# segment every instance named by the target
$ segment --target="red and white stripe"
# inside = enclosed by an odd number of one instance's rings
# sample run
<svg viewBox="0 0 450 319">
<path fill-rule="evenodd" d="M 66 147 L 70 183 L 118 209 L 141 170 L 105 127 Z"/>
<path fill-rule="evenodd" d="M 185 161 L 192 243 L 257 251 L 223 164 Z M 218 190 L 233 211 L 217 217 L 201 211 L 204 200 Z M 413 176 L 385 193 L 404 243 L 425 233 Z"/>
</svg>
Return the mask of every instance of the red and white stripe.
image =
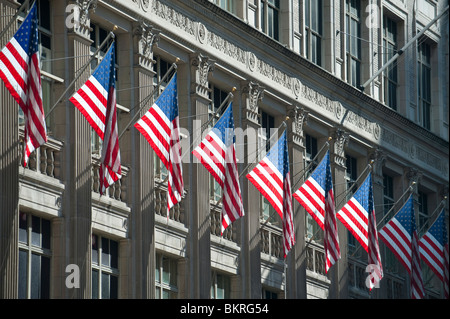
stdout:
<svg viewBox="0 0 450 319">
<path fill-rule="evenodd" d="M 420 255 L 418 243 L 419 239 L 418 238 L 417 231 L 414 231 L 412 237 L 412 258 L 411 262 L 412 266 L 411 275 L 411 289 L 412 299 L 420 299 L 424 298 L 425 294 L 421 268 L 420 261 Z"/>
<path fill-rule="evenodd" d="M 97 80 L 92 74 L 85 83 L 70 99 L 70 100 L 86 118 L 94 130 L 102 140 L 104 139 L 106 118 L 106 113 L 108 97 L 108 93 L 102 85 Z"/>
<path fill-rule="evenodd" d="M 111 87 L 109 95 L 106 118 L 106 128 L 104 138 L 105 143 L 103 144 L 101 161 L 102 163 L 100 170 L 100 193 L 104 194 L 107 188 L 119 179 L 121 178 L 121 167 L 119 143 L 117 122 L 116 103 L 116 95 L 115 88 Z"/>
<path fill-rule="evenodd" d="M 368 261 L 369 265 L 376 265 L 372 274 L 369 288 L 371 289 L 375 287 L 379 287 L 378 283 L 380 282 L 383 277 L 383 269 L 381 261 L 381 257 L 379 245 L 377 226 L 375 212 L 374 210 L 369 216 L 368 231 Z"/>
<path fill-rule="evenodd" d="M 234 143 L 228 147 L 218 135 L 212 129 L 200 144 L 194 149 L 193 153 L 201 162 L 219 184 L 223 190 L 222 205 L 222 218 L 221 233 L 223 234 L 224 230 L 236 220 L 244 215 L 244 211 L 239 181 L 239 176 L 237 168 L 237 163 Z"/>
<path fill-rule="evenodd" d="M 184 187 L 182 175 L 183 174 L 182 169 L 181 150 L 179 128 L 179 119 L 177 116 L 172 123 L 172 136 L 170 139 L 170 147 L 169 152 L 170 160 L 168 163 L 168 169 L 169 173 L 168 178 L 168 201 L 167 212 L 169 215 L 169 210 L 181 201 L 184 190 Z"/>
<path fill-rule="evenodd" d="M 365 208 L 361 205 L 355 197 L 352 197 L 337 214 L 338 219 L 347 227 L 351 232 L 362 246 L 367 252 L 369 251 L 368 224 L 368 213 Z"/>
<path fill-rule="evenodd" d="M 179 128 L 179 120 L 178 116 L 171 122 L 164 112 L 160 108 L 157 104 L 154 104 L 144 115 L 141 119 L 136 122 L 135 126 L 148 142 L 169 172 L 168 181 L 168 186 L 167 205 L 168 211 L 179 202 L 180 202 L 184 191 L 184 185 L 182 175 L 182 171 L 181 150 Z"/>
<path fill-rule="evenodd" d="M 325 214 L 325 190 L 318 184 L 314 178 L 310 177 L 304 183 L 293 195 L 293 196 L 307 211 L 318 224 L 324 230 Z"/>
<path fill-rule="evenodd" d="M 403 266 L 407 269 L 408 273 L 411 273 L 411 262 L 412 258 L 411 243 L 411 237 L 408 232 L 394 216 L 379 232 L 379 236 L 394 253 L 398 258 Z"/>
<path fill-rule="evenodd" d="M 260 161 L 257 165 L 247 176 L 248 178 L 269 202 L 274 208 L 281 218 L 283 219 L 283 191 L 284 185 L 283 178 L 280 172 L 266 156 L 264 159 Z"/>
<path fill-rule="evenodd" d="M 447 299 L 449 299 L 449 244 L 447 243 L 444 247 L 444 297 Z"/>
<path fill-rule="evenodd" d="M 341 257 L 339 243 L 335 210 L 335 206 L 333 190 L 331 187 L 325 200 L 325 209 L 324 234 L 324 247 L 326 258 L 326 273 Z"/>
<path fill-rule="evenodd" d="M 7 88 L 21 108 L 24 114 L 25 124 L 24 166 L 26 166 L 31 153 L 37 148 L 47 141 L 47 134 L 43 107 L 42 96 L 41 78 L 39 64 L 39 56 L 37 52 L 33 54 L 30 58 L 13 36 L 0 53 L 0 77 L 4 82 Z"/>
<path fill-rule="evenodd" d="M 438 277 L 442 281 L 444 281 L 445 264 L 444 247 L 430 232 L 425 233 L 419 241 L 419 247 L 422 258 L 428 265 Z"/>
</svg>

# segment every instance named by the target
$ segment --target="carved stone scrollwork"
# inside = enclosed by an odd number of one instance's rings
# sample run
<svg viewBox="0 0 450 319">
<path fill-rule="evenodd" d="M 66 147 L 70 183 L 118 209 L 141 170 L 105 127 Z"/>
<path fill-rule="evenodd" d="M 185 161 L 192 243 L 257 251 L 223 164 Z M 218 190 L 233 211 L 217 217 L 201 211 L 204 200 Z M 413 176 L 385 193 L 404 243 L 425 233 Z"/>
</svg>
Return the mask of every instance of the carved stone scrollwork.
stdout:
<svg viewBox="0 0 450 319">
<path fill-rule="evenodd" d="M 153 63 L 156 63 L 153 59 L 153 51 L 152 49 L 153 45 L 158 43 L 160 39 L 160 30 L 154 28 L 146 23 L 147 22 L 140 21 L 138 25 L 134 29 L 133 34 L 137 37 L 138 43 L 138 64 L 147 68 L 151 69 Z"/>
<path fill-rule="evenodd" d="M 258 124 L 258 101 L 264 97 L 264 88 L 257 82 L 248 81 L 244 83 L 242 92 L 247 100 L 246 107 L 246 113 L 245 115 L 246 119 Z"/>
<path fill-rule="evenodd" d="M 346 166 L 345 159 L 345 148 L 348 144 L 349 138 L 349 133 L 345 131 L 345 130 L 341 128 L 337 128 L 334 133 L 333 136 L 334 142 L 335 140 L 334 147 L 335 163 L 340 166 L 345 167 Z"/>
<path fill-rule="evenodd" d="M 192 78 L 194 79 L 192 83 L 191 90 L 192 93 L 195 93 L 203 97 L 208 98 L 208 94 L 210 90 L 208 86 L 208 77 L 210 73 L 214 71 L 215 61 L 206 56 L 205 56 L 200 53 L 195 53 L 190 56 L 191 66 Z"/>
</svg>

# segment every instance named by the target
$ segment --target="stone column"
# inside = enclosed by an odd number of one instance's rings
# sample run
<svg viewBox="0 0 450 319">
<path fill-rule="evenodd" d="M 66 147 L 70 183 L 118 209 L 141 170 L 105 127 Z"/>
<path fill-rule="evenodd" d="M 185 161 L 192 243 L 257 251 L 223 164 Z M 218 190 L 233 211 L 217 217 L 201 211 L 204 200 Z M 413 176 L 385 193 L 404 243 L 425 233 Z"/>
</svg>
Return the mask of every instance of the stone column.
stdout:
<svg viewBox="0 0 450 319">
<path fill-rule="evenodd" d="M 18 290 L 17 284 L 18 280 L 18 224 L 19 180 L 19 167 L 22 157 L 18 131 L 18 112 L 19 106 L 5 86 L 2 81 L 0 85 L 0 128 L 0 212 L 0 299 L 12 298 L 17 298 Z M 0 30 L 4 30 L 12 16 L 16 12 L 18 5 L 10 1 L 0 1 Z M 13 24 L 0 41 L 2 48 L 13 35 L 17 26 Z"/>
<path fill-rule="evenodd" d="M 210 258 L 211 260 L 210 219 L 209 188 L 209 173 L 197 159 L 190 154 L 191 158 L 190 165 L 184 167 L 185 175 L 190 177 L 185 181 L 185 189 L 187 190 L 185 210 L 189 219 L 189 240 L 190 244 L 189 256 L 191 280 L 190 285 L 190 297 L 195 298 L 206 299 L 210 298 L 211 280 L 211 269 Z M 190 83 L 191 87 L 190 96 L 191 116 L 196 116 L 192 130 L 193 142 L 201 142 L 201 126 L 208 121 L 208 106 L 211 102 L 209 97 L 208 76 L 214 69 L 215 62 L 200 53 L 194 53 L 189 56 L 190 76 Z M 199 123 L 199 120 L 201 125 L 194 125 Z"/>
<path fill-rule="evenodd" d="M 66 264 L 59 265 L 63 267 L 69 264 L 76 264 L 80 270 L 80 288 L 61 291 L 61 298 L 87 299 L 91 298 L 91 258 L 92 186 L 91 159 L 91 127 L 86 119 L 69 100 L 72 94 L 81 87 L 91 74 L 88 67 L 77 79 L 73 87 L 55 108 L 55 137 L 63 141 L 64 145 L 61 161 L 62 170 L 61 175 L 66 187 L 62 205 L 64 223 L 59 226 L 64 228 L 64 236 L 60 239 L 65 243 L 59 243 L 65 247 Z M 64 71 L 65 84 L 55 87 L 55 92 L 58 98 L 77 75 L 76 71 L 84 67 L 89 60 L 91 42 L 90 37 L 90 25 L 89 14 L 91 9 L 95 9 L 96 1 L 77 1 L 76 3 L 80 8 L 80 24 L 70 29 L 56 30 L 57 34 L 63 32 L 67 45 L 62 42 L 56 44 L 55 55 L 61 56 L 72 56 L 76 58 L 66 60 L 64 65 L 58 64 L 56 68 Z M 64 10 L 64 3 L 59 3 L 60 10 Z"/>
<path fill-rule="evenodd" d="M 347 132 L 340 128 L 338 128 L 333 131 L 331 136 L 333 137 L 331 144 L 330 162 L 334 187 L 335 209 L 336 214 L 346 202 L 344 196 L 341 194 L 345 194 L 347 190 L 345 176 L 346 169 L 345 156 L 345 146 L 347 145 L 349 136 Z M 339 245 L 341 254 L 341 258 L 328 271 L 331 282 L 330 291 L 330 298 L 346 299 L 348 296 L 348 286 L 347 251 L 347 238 L 348 234 L 347 228 L 336 218 L 338 231 Z"/>
<path fill-rule="evenodd" d="M 242 170 L 250 164 L 256 164 L 258 161 L 257 155 L 258 130 L 261 126 L 258 122 L 258 101 L 263 98 L 264 90 L 258 83 L 250 81 L 243 81 L 241 85 L 240 114 L 242 126 L 244 133 L 241 140 L 237 135 L 236 144 L 245 144 L 244 152 L 245 156 L 245 161 L 238 168 L 243 176 L 240 180 L 245 215 L 241 220 L 241 269 L 240 274 L 242 278 L 241 288 L 243 292 L 242 298 L 257 299 L 261 298 L 262 285 L 261 284 L 261 259 L 260 236 L 260 216 L 261 208 L 260 193 L 252 183 L 245 177 L 249 171 L 242 172 Z"/>
<path fill-rule="evenodd" d="M 153 98 L 148 99 L 154 90 L 153 83 L 154 73 L 153 47 L 159 39 L 159 31 L 143 22 L 138 22 L 133 27 L 132 35 L 127 38 L 130 42 L 129 46 L 132 50 L 133 65 L 129 67 L 131 71 L 131 79 L 129 83 L 122 85 L 126 87 L 135 87 L 135 90 L 126 91 L 121 95 L 121 99 L 132 101 L 130 114 L 119 116 L 119 129 L 121 133 L 133 118 L 134 120 L 127 129 L 120 141 L 122 161 L 126 163 L 130 163 L 133 168 L 128 179 L 128 189 L 133 190 L 128 198 L 128 203 L 133 211 L 130 217 L 129 230 L 130 242 L 128 246 L 132 252 L 126 266 L 130 267 L 127 284 L 130 292 L 129 298 L 154 298 L 155 294 L 155 219 L 154 200 L 155 196 L 154 189 L 154 152 L 149 143 L 140 132 L 132 127 L 148 110 L 159 94 L 153 94 Z M 125 41 L 122 37 L 121 43 L 126 45 Z M 143 104 L 144 99 L 149 102 Z M 122 251 L 125 255 L 128 252 Z"/>
<path fill-rule="evenodd" d="M 296 242 L 293 248 L 287 256 L 288 260 L 287 277 L 286 283 L 287 287 L 286 292 L 286 297 L 292 299 L 306 299 L 307 295 L 306 280 L 306 266 L 307 262 L 305 248 L 305 240 L 306 226 L 305 211 L 297 200 L 292 198 L 294 226 Z M 290 168 L 292 194 L 301 186 L 304 181 L 303 174 L 304 168 L 304 155 L 305 151 L 303 127 L 307 120 L 309 112 L 295 104 L 288 113 L 292 120 L 288 132 Z"/>
</svg>

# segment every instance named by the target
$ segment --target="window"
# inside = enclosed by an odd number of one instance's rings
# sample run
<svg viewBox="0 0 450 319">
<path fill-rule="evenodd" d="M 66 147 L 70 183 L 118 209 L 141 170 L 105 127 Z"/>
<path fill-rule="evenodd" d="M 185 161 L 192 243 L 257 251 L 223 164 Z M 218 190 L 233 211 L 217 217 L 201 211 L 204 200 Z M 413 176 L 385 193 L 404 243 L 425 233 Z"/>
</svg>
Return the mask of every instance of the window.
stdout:
<svg viewBox="0 0 450 319">
<path fill-rule="evenodd" d="M 221 8 L 231 13 L 236 14 L 236 9 L 235 0 L 213 0 L 213 2 Z"/>
<path fill-rule="evenodd" d="M 118 289 L 119 271 L 118 266 L 119 256 L 119 251 L 118 242 L 95 234 L 92 237 L 92 299 L 118 299 Z"/>
<path fill-rule="evenodd" d="M 346 47 L 347 65 L 348 83 L 356 87 L 360 87 L 361 65 L 361 39 L 360 41 L 361 33 L 361 19 L 360 0 L 346 0 L 346 26 L 347 40 Z"/>
<path fill-rule="evenodd" d="M 305 0 L 305 42 L 306 58 L 312 62 L 320 66 L 322 65 L 322 22 L 322 0 Z"/>
<path fill-rule="evenodd" d="M 156 253 L 155 278 L 155 295 L 156 299 L 176 299 L 178 294 L 177 281 L 177 261 L 161 254 Z"/>
<path fill-rule="evenodd" d="M 211 299 L 229 299 L 230 297 L 230 288 L 231 284 L 230 283 L 231 281 L 229 276 L 213 271 L 212 273 L 211 284 Z"/>
<path fill-rule="evenodd" d="M 428 199 L 427 194 L 423 192 L 419 191 L 418 192 L 418 223 L 417 227 L 418 235 L 420 236 L 423 234 L 418 231 L 426 232 L 428 229 L 430 225 L 429 224 Z"/>
<path fill-rule="evenodd" d="M 393 179 L 391 176 L 383 174 L 383 207 L 384 215 L 386 215 L 394 205 L 394 194 L 393 183 Z"/>
<path fill-rule="evenodd" d="M 279 20 L 280 0 L 260 0 L 260 12 L 261 30 L 270 37 L 276 40 L 279 40 Z"/>
<path fill-rule="evenodd" d="M 384 15 L 383 30 L 383 64 L 386 64 L 397 52 L 397 25 L 395 21 Z M 386 105 L 395 110 L 397 109 L 397 62 L 393 62 L 386 70 L 383 75 L 384 85 L 384 101 Z"/>
<path fill-rule="evenodd" d="M 46 299 L 50 298 L 50 283 L 51 239 L 51 225 L 50 221 L 36 216 L 20 212 L 19 217 L 19 238 L 18 295 L 18 299 Z"/>
<path fill-rule="evenodd" d="M 431 49 L 430 45 L 425 42 L 421 42 L 418 46 L 418 64 L 417 68 L 418 90 L 419 122 L 423 127 L 429 130 L 431 129 Z"/>
<path fill-rule="evenodd" d="M 270 290 L 264 287 L 263 286 L 262 293 L 262 298 L 265 299 L 278 299 L 278 293 Z"/>
</svg>

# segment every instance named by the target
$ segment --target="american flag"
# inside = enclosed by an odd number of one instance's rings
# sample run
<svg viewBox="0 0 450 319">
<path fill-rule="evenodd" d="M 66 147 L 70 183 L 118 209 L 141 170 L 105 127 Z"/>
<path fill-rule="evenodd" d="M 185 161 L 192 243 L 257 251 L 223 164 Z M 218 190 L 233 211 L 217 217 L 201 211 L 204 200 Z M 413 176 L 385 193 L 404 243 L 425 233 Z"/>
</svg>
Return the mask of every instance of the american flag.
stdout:
<svg viewBox="0 0 450 319">
<path fill-rule="evenodd" d="M 241 194 L 235 151 L 235 144 L 234 125 L 232 104 L 231 102 L 219 120 L 203 140 L 193 151 L 193 155 L 196 156 L 219 184 L 223 190 L 222 205 L 222 222 L 221 233 L 233 222 L 244 215 L 244 211 Z"/>
<path fill-rule="evenodd" d="M 337 214 L 338 218 L 355 237 L 362 246 L 368 253 L 368 261 L 369 265 L 375 265 L 374 271 L 370 283 L 370 289 L 378 285 L 378 282 L 383 278 L 383 273 L 379 248 L 374 207 L 372 180 L 372 175 L 370 172 L 365 180 L 353 196 Z"/>
<path fill-rule="evenodd" d="M 13 37 L 0 52 L 0 77 L 4 82 L 7 88 L 17 102 L 24 113 L 25 125 L 25 129 L 24 166 L 26 166 L 30 155 L 34 150 L 47 141 L 47 135 L 42 98 L 42 93 L 40 69 L 40 63 L 38 39 L 38 28 L 36 4 L 34 4 L 27 16 Z"/>
<path fill-rule="evenodd" d="M 444 284 L 444 289 L 445 299 L 449 298 L 448 294 L 449 276 L 448 278 L 449 268 L 448 251 L 449 249 L 447 232 L 445 222 L 445 211 L 443 210 L 428 231 L 422 237 L 419 242 L 419 246 L 421 258 L 425 262 Z"/>
<path fill-rule="evenodd" d="M 85 83 L 70 99 L 70 100 L 84 116 L 96 132 L 104 142 L 102 148 L 101 166 L 99 171 L 100 187 L 100 193 L 104 194 L 107 188 L 116 181 L 121 178 L 121 169 L 117 122 L 116 106 L 115 73 L 115 46 L 113 42 L 109 49 L 93 73 Z"/>
<path fill-rule="evenodd" d="M 418 242 L 418 237 L 416 227 L 412 194 L 399 211 L 395 215 L 379 232 L 379 236 L 385 243 L 390 250 L 394 253 L 397 258 L 406 269 L 410 275 L 411 279 L 411 295 L 412 299 L 420 299 L 424 297 L 424 289 L 420 261 L 420 256 Z"/>
<path fill-rule="evenodd" d="M 184 186 L 182 174 L 181 148 L 180 143 L 178 103 L 177 84 L 177 74 L 175 73 L 167 86 L 152 106 L 134 126 L 143 135 L 169 172 L 168 181 L 167 214 L 169 214 L 169 210 L 177 203 L 181 201 L 182 196 L 184 192 Z"/>
<path fill-rule="evenodd" d="M 328 150 L 323 159 L 311 175 L 297 191 L 292 195 L 305 209 L 319 225 L 324 231 L 324 245 L 326 257 L 326 270 L 327 272 L 336 261 L 341 257 L 337 229 L 334 196 L 330 163 L 329 152 Z"/>
<path fill-rule="evenodd" d="M 270 203 L 280 216 L 283 222 L 283 239 L 284 257 L 286 257 L 288 252 L 295 243 L 295 238 L 293 220 L 293 212 L 291 194 L 291 188 L 289 166 L 289 160 L 287 144 L 286 131 L 285 131 L 275 145 L 269 151 L 266 155 L 258 164 L 247 176 L 250 181 L 262 194 Z"/>
</svg>

